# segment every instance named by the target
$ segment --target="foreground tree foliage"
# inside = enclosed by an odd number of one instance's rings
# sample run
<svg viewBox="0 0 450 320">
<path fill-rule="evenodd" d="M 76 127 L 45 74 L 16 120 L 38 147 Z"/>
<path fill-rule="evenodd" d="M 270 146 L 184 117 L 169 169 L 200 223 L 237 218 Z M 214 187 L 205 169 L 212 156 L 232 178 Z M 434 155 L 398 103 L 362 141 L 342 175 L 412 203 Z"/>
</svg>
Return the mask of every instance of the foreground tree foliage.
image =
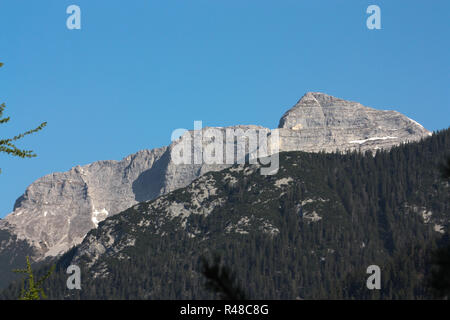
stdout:
<svg viewBox="0 0 450 320">
<path fill-rule="evenodd" d="M 54 270 L 54 266 L 52 266 L 50 270 L 43 276 L 37 281 L 35 281 L 35 276 L 34 276 L 30 261 L 28 255 L 26 258 L 26 263 L 27 265 L 25 269 L 16 269 L 12 271 L 16 273 L 24 274 L 27 276 L 23 279 L 21 293 L 19 300 L 35 300 L 46 299 L 47 297 L 44 292 L 43 285 L 44 281 L 50 277 Z M 25 284 L 26 278 L 28 278 L 27 284 L 28 282 L 27 288 Z"/>
<path fill-rule="evenodd" d="M 236 276 L 227 266 L 224 266 L 219 255 L 215 255 L 211 263 L 205 257 L 202 262 L 203 266 L 202 272 L 206 280 L 205 287 L 218 295 L 219 298 L 223 300 L 246 300 L 245 295 L 243 291 L 237 283 Z"/>
<path fill-rule="evenodd" d="M 15 156 L 22 158 L 30 158 L 38 156 L 31 150 L 26 150 L 16 147 L 15 143 L 26 136 L 39 131 L 43 129 L 47 124 L 45 121 L 36 128 L 17 135 L 11 138 L 6 138 L 4 139 L 0 138 L 0 153 L 6 153 L 10 155 Z M 0 124 L 5 124 L 10 121 L 10 117 L 3 118 L 3 114 L 6 107 L 5 103 L 0 104 Z M 4 63 L 0 63 L 0 67 L 2 67 Z M 1 174 L 1 168 L 0 171 Z"/>
</svg>

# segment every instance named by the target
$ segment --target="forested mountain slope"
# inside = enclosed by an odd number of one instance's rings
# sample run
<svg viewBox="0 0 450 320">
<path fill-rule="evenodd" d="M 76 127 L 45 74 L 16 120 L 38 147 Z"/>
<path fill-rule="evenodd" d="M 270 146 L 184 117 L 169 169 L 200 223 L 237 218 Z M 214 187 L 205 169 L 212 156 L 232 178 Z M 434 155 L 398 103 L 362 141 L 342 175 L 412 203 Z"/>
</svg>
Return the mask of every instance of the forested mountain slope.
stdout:
<svg viewBox="0 0 450 320">
<path fill-rule="evenodd" d="M 422 299 L 431 297 L 426 285 L 432 251 L 437 245 L 449 221 L 449 184 L 440 178 L 438 165 L 450 151 L 450 130 L 446 129 L 420 142 L 401 145 L 390 150 L 363 154 L 355 152 L 346 154 L 289 152 L 280 154 L 280 171 L 274 176 L 261 176 L 258 167 L 249 165 L 232 167 L 219 172 L 209 172 L 185 187 L 153 200 L 140 203 L 100 223 L 97 229 L 90 231 L 82 243 L 57 260 L 58 271 L 48 281 L 46 291 L 51 299 L 202 299 L 215 297 L 203 285 L 205 280 L 201 273 L 201 258 L 219 254 L 226 265 L 236 273 L 236 278 L 248 297 L 254 299 L 312 299 L 345 298 Z M 82 290 L 67 290 L 65 267 L 77 263 L 82 269 Z M 381 269 L 381 290 L 370 291 L 366 287 L 366 267 L 377 264 Z M 20 284 L 16 283 L 3 292 L 2 299 L 19 297 Z"/>
</svg>

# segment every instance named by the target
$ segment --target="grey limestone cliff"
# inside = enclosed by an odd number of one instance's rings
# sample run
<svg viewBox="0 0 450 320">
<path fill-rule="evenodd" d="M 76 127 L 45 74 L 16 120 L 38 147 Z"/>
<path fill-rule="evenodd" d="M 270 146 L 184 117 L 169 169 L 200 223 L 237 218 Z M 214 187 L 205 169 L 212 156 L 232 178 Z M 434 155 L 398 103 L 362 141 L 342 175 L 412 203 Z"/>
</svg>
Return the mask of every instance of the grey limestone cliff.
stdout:
<svg viewBox="0 0 450 320">
<path fill-rule="evenodd" d="M 355 149 L 363 151 L 368 150 L 385 149 L 403 142 L 416 141 L 432 134 L 415 121 L 396 111 L 388 110 L 378 110 L 364 106 L 359 103 L 344 100 L 321 93 L 309 92 L 302 97 L 295 106 L 285 113 L 279 123 L 281 145 L 280 149 L 284 151 L 306 150 L 315 152 L 323 150 L 329 152 L 338 149 L 342 151 Z"/>
</svg>

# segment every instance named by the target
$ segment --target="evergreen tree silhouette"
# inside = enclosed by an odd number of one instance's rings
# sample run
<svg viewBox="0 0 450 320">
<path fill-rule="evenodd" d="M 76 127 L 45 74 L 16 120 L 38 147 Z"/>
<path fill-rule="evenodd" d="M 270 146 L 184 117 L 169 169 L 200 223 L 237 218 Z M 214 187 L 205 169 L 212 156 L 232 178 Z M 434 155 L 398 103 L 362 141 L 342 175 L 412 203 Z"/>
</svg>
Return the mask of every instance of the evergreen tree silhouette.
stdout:
<svg viewBox="0 0 450 320">
<path fill-rule="evenodd" d="M 27 265 L 26 269 L 16 269 L 12 272 L 24 274 L 28 275 L 23 279 L 21 294 L 19 300 L 40 300 L 41 298 L 46 299 L 47 297 L 44 291 L 42 286 L 44 281 L 54 272 L 55 266 L 53 265 L 49 271 L 35 283 L 35 278 L 32 270 L 30 261 L 27 255 L 26 260 Z M 28 277 L 28 287 L 29 288 L 25 289 L 25 281 Z"/>
<path fill-rule="evenodd" d="M 236 284 L 236 280 L 235 276 L 230 269 L 222 264 L 220 256 L 215 255 L 211 264 L 204 258 L 202 258 L 202 263 L 203 265 L 202 272 L 206 279 L 207 279 L 206 286 L 208 289 L 214 292 L 223 300 L 245 300 L 246 298 L 244 293 L 242 289 Z"/>
</svg>

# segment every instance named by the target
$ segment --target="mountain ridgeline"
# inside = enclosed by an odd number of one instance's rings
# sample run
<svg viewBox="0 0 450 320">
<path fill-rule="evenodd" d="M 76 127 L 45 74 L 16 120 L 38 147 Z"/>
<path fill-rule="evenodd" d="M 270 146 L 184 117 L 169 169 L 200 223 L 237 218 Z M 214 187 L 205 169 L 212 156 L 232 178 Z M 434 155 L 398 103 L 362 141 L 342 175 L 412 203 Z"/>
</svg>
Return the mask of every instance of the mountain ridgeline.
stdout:
<svg viewBox="0 0 450 320">
<path fill-rule="evenodd" d="M 11 213 L 0 221 L 0 230 L 8 241 L 0 239 L 0 260 L 12 262 L 0 269 L 1 273 L 17 266 L 16 262 L 25 261 L 25 257 L 12 258 L 9 247 L 14 246 L 13 238 L 25 243 L 35 262 L 60 255 L 81 242 L 90 229 L 96 228 L 99 222 L 140 202 L 154 199 L 159 196 L 186 186 L 199 177 L 210 171 L 220 171 L 230 164 L 189 163 L 180 165 L 174 162 L 177 146 L 189 140 L 193 134 L 191 130 L 184 136 L 167 146 L 150 150 L 142 150 L 119 161 L 99 161 L 83 166 L 77 166 L 66 172 L 56 172 L 45 176 L 33 182 L 17 200 Z M 278 128 L 272 130 L 279 136 L 279 151 L 332 152 L 336 150 L 368 150 L 387 149 L 400 143 L 417 141 L 432 134 L 418 123 L 402 114 L 392 110 L 379 110 L 364 106 L 359 103 L 340 99 L 320 92 L 308 92 L 291 108 L 281 117 Z M 256 130 L 267 133 L 270 129 L 254 125 L 239 125 L 225 128 L 214 128 L 222 132 L 229 130 Z M 0 288 L 4 287 L 8 279 L 0 279 Z M 208 145 L 208 140 L 202 140 L 203 146 Z"/>
<path fill-rule="evenodd" d="M 126 210 L 99 223 L 98 228 L 91 230 L 81 243 L 56 260 L 57 270 L 47 283 L 45 290 L 50 299 L 216 299 L 215 294 L 205 289 L 201 258 L 211 259 L 215 255 L 221 256 L 223 263 L 235 273 L 237 282 L 249 299 L 427 299 L 433 297 L 427 285 L 431 269 L 431 257 L 446 232 L 450 218 L 449 184 L 440 177 L 439 165 L 450 152 L 450 128 L 419 141 L 393 147 L 389 150 L 337 153 L 284 152 L 280 154 L 280 170 L 273 176 L 262 176 L 257 165 L 236 165 L 221 171 L 207 173 L 186 186 L 152 200 L 139 203 Z M 71 263 L 81 267 L 81 290 L 68 290 L 66 269 Z M 381 270 L 381 290 L 368 290 L 366 268 L 377 264 Z M 0 296 L 5 299 L 16 299 L 20 294 L 20 283 L 12 283 Z M 47 264 L 40 273 L 49 269 Z"/>
<path fill-rule="evenodd" d="M 26 263 L 25 255 L 29 255 L 34 263 L 52 259 L 66 252 L 72 247 L 81 243 L 89 231 L 96 228 L 102 220 L 119 213 L 140 202 L 147 201 L 187 186 L 193 181 L 208 172 L 217 171 L 230 167 L 230 163 L 225 161 L 221 164 L 195 163 L 180 164 L 175 161 L 178 147 L 191 140 L 196 133 L 190 131 L 167 146 L 150 150 L 143 150 L 119 160 L 98 161 L 84 166 L 77 166 L 65 172 L 55 172 L 40 178 L 31 184 L 15 203 L 13 211 L 0 221 L 0 289 L 4 288 L 12 280 L 8 270 L 21 267 Z M 278 136 L 279 152 L 294 151 L 317 152 L 329 152 L 349 150 L 366 151 L 387 150 L 402 143 L 418 141 L 432 134 L 417 122 L 394 110 L 379 110 L 318 92 L 308 92 L 280 118 L 278 129 L 270 129 L 255 125 L 238 125 L 225 128 L 212 128 L 223 133 L 228 130 L 236 134 L 235 148 L 247 152 L 238 141 L 237 136 L 249 131 L 261 132 L 265 135 Z M 204 138 L 201 142 L 204 148 L 212 142 Z M 268 153 L 279 153 L 268 147 Z M 201 133 L 206 133 L 207 127 L 201 129 Z M 22 249 L 16 252 L 17 246 Z"/>
</svg>

